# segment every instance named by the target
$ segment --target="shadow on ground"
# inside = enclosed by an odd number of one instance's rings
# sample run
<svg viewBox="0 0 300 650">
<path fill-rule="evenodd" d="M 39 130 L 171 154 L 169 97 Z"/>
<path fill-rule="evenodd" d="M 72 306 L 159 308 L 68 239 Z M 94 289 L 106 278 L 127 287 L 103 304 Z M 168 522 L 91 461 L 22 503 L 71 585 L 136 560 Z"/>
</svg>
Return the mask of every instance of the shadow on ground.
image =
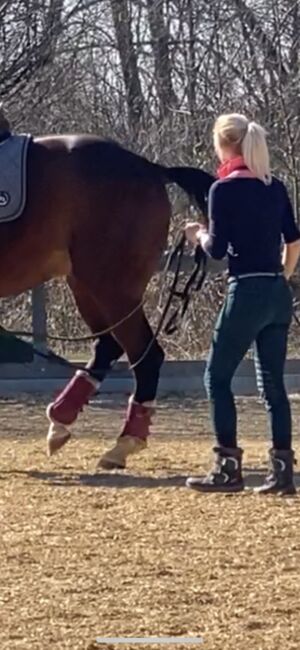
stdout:
<svg viewBox="0 0 300 650">
<path fill-rule="evenodd" d="M 185 482 L 188 475 L 179 474 L 166 476 L 153 476 L 129 474 L 125 472 L 97 473 L 81 473 L 75 474 L 60 472 L 49 472 L 34 470 L 19 470 L 3 471 L 0 472 L 0 479 L 3 480 L 9 476 L 16 476 L 18 475 L 44 482 L 53 486 L 71 487 L 76 486 L 102 488 L 135 488 L 144 489 L 180 487 L 185 487 Z M 245 468 L 244 473 L 246 487 L 251 488 L 256 487 L 262 484 L 266 474 L 265 470 L 260 471 L 250 468 Z M 300 474 L 298 471 L 295 475 L 295 482 L 297 487 L 300 487 Z"/>
</svg>

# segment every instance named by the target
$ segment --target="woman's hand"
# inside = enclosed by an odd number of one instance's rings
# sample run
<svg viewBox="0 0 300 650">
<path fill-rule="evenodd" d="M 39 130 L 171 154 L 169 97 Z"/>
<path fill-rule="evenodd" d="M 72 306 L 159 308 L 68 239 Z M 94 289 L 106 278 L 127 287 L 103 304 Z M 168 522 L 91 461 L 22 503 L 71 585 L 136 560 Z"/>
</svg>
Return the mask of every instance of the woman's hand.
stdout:
<svg viewBox="0 0 300 650">
<path fill-rule="evenodd" d="M 197 245 L 201 244 L 202 246 L 208 238 L 208 233 L 206 227 L 196 222 L 188 222 L 185 227 L 185 235 L 187 240 L 193 245 Z"/>
<path fill-rule="evenodd" d="M 291 243 L 285 244 L 283 250 L 282 263 L 284 267 L 284 275 L 287 280 L 289 280 L 293 274 L 299 259 L 300 255 L 300 241 L 299 239 Z"/>
</svg>

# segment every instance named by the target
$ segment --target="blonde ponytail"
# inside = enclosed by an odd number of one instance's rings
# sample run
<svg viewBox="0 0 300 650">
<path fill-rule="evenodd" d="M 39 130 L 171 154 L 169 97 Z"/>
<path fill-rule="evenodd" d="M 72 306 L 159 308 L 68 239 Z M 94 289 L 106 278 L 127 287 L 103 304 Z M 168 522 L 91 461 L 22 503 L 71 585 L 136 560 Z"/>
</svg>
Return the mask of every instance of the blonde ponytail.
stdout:
<svg viewBox="0 0 300 650">
<path fill-rule="evenodd" d="M 218 153 L 223 148 L 232 150 L 234 155 L 242 155 L 246 166 L 255 176 L 266 184 L 270 184 L 272 180 L 270 168 L 269 154 L 268 149 L 265 130 L 260 125 L 253 121 L 249 121 L 246 116 L 236 113 L 221 115 L 215 122 L 213 134 L 215 146 Z"/>
<path fill-rule="evenodd" d="M 266 184 L 270 184 L 272 181 L 270 167 L 269 154 L 266 139 L 265 129 L 255 122 L 251 121 L 248 124 L 246 133 L 241 143 L 241 151 L 245 164 L 254 175 Z"/>
</svg>

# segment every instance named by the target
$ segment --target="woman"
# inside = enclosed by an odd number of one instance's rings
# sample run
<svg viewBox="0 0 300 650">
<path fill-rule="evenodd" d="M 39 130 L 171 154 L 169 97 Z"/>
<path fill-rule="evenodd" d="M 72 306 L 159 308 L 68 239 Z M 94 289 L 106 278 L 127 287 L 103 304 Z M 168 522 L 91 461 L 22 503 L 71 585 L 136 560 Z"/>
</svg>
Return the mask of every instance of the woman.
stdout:
<svg viewBox="0 0 300 650">
<path fill-rule="evenodd" d="M 300 254 L 300 232 L 296 224 L 286 189 L 282 182 L 271 176 L 268 151 L 264 129 L 241 114 L 228 114 L 219 116 L 214 127 L 214 146 L 221 164 L 217 174 L 219 178 L 211 188 L 209 198 L 209 230 L 190 222 L 186 227 L 186 237 L 193 244 L 200 244 L 206 253 L 214 259 L 221 259 L 228 253 L 229 277 L 227 294 L 215 327 L 204 379 L 211 410 L 211 415 L 217 442 L 215 449 L 216 464 L 205 478 L 188 478 L 187 486 L 202 491 L 234 492 L 244 489 L 242 473 L 242 450 L 237 446 L 236 411 L 231 386 L 233 375 L 251 344 L 255 342 L 255 364 L 257 384 L 266 404 L 272 436 L 272 448 L 270 452 L 270 471 L 258 492 L 293 494 L 295 490 L 293 475 L 294 452 L 291 447 L 291 412 L 283 378 L 287 347 L 288 331 L 292 316 L 292 296 L 287 281 L 293 273 Z M 282 237 L 285 244 L 281 253 Z"/>
</svg>

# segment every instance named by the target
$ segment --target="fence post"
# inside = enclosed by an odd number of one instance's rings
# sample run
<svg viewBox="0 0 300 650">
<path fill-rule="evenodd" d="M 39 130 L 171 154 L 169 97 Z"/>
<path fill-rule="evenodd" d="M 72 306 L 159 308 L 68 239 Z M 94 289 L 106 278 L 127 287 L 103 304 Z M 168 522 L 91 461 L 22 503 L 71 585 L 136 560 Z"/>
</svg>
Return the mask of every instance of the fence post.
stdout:
<svg viewBox="0 0 300 650">
<path fill-rule="evenodd" d="M 31 293 L 32 311 L 32 318 L 33 340 L 36 347 L 42 351 L 45 351 L 47 348 L 47 327 L 46 304 L 46 296 L 45 289 L 44 285 L 38 285 L 37 287 L 33 288 Z"/>
</svg>

